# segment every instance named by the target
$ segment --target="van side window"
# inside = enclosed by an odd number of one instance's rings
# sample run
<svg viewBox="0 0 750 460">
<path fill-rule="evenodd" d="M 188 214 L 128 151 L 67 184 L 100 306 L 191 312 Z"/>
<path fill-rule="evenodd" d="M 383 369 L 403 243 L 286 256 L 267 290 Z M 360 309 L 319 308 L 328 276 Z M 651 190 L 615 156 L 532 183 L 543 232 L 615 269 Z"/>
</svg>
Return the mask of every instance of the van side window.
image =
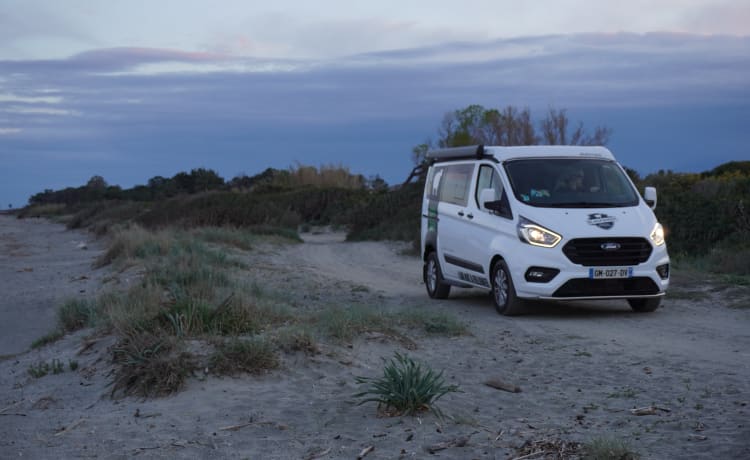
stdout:
<svg viewBox="0 0 750 460">
<path fill-rule="evenodd" d="M 432 168 L 428 174 L 426 187 L 425 188 L 425 195 L 428 200 L 433 200 L 437 201 L 439 198 L 439 192 L 441 180 L 443 176 L 445 168 L 443 167 L 436 167 Z"/>
<path fill-rule="evenodd" d="M 440 201 L 462 206 L 466 206 L 468 202 L 469 192 L 474 165 L 470 164 L 461 164 L 457 165 L 450 165 L 444 168 L 440 177 L 439 192 Z M 433 177 L 433 187 L 437 181 L 440 171 L 436 171 Z"/>
<path fill-rule="evenodd" d="M 481 209 L 479 198 L 482 190 L 487 189 L 492 189 L 494 192 L 494 200 L 501 200 L 507 212 L 498 213 L 503 217 L 512 218 L 512 215 L 510 211 L 510 206 L 499 175 L 495 169 L 489 165 L 481 165 L 478 176 L 477 187 L 475 193 L 475 199 L 477 207 Z"/>
</svg>

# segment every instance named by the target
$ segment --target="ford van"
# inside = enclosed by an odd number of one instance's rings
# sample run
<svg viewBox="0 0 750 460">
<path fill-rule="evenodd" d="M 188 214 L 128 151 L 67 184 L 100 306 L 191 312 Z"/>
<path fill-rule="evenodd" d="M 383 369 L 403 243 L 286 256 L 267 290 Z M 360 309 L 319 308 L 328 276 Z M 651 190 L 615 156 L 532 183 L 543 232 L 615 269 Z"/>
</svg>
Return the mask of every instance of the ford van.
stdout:
<svg viewBox="0 0 750 460">
<path fill-rule="evenodd" d="M 655 189 L 646 186 L 643 197 L 609 150 L 600 146 L 534 146 L 512 147 L 471 146 L 428 151 L 426 158 L 429 163 L 423 198 L 421 225 L 421 253 L 424 261 L 423 277 L 428 295 L 433 298 L 447 298 L 452 287 L 485 289 L 489 291 L 499 314 L 512 315 L 521 313 L 525 303 L 535 300 L 560 300 L 626 299 L 634 312 L 656 311 L 669 284 L 670 266 L 663 229 L 653 212 L 658 200 Z"/>
</svg>

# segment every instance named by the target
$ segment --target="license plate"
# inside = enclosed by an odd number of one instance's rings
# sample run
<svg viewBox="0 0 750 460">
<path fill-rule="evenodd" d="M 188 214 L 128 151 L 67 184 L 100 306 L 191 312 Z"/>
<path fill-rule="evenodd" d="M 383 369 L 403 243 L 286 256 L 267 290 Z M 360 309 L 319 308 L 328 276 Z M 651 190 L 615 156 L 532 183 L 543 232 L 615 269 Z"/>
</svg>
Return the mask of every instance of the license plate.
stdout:
<svg viewBox="0 0 750 460">
<path fill-rule="evenodd" d="M 604 267 L 600 268 L 589 268 L 589 279 L 610 279 L 629 278 L 633 276 L 633 267 Z"/>
</svg>

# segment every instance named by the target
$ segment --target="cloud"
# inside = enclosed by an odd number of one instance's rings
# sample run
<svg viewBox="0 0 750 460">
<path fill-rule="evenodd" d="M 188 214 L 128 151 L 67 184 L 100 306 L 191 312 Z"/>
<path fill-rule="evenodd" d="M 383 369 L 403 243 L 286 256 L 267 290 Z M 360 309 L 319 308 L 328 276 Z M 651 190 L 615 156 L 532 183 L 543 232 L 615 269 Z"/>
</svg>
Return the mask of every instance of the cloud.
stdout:
<svg viewBox="0 0 750 460">
<path fill-rule="evenodd" d="M 62 167 L 54 158 L 71 159 L 84 175 L 102 174 L 112 182 L 128 185 L 128 181 L 110 175 L 130 173 L 130 184 L 157 174 L 168 175 L 197 166 L 222 167 L 225 174 L 254 171 L 254 165 L 284 167 L 296 160 L 315 163 L 345 161 L 352 167 L 388 174 L 379 167 L 407 170 L 409 147 L 432 135 L 444 113 L 476 102 L 489 107 L 529 106 L 536 115 L 552 106 L 591 113 L 616 110 L 633 117 L 680 114 L 684 107 L 709 107 L 724 113 L 743 114 L 750 105 L 750 38 L 677 34 L 587 34 L 567 36 L 559 35 L 474 42 L 453 42 L 442 45 L 353 55 L 335 59 L 297 60 L 228 57 L 221 53 L 196 53 L 171 49 L 111 48 L 95 50 L 59 60 L 0 61 L 0 114 L 0 157 L 21 157 L 32 166 L 42 158 L 52 167 Z M 744 126 L 726 125 L 737 133 L 745 133 Z M 606 117 L 599 115 L 592 124 L 607 123 Z M 704 117 L 711 111 L 694 111 Z"/>
</svg>

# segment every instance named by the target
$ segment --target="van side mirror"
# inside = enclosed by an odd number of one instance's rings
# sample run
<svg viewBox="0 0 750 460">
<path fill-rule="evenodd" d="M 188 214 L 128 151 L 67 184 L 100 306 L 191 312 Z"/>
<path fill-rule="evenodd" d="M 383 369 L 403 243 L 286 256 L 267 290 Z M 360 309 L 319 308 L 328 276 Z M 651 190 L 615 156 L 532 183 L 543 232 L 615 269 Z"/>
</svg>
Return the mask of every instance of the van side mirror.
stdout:
<svg viewBox="0 0 750 460">
<path fill-rule="evenodd" d="M 646 187 L 644 191 L 644 197 L 645 201 L 649 207 L 653 210 L 656 208 L 657 202 L 657 193 L 655 187 Z"/>
<path fill-rule="evenodd" d="M 480 193 L 480 207 L 493 212 L 498 215 L 503 216 L 508 216 L 511 214 L 507 204 L 507 200 L 495 200 L 495 191 L 492 189 L 483 189 Z"/>
<path fill-rule="evenodd" d="M 485 189 L 481 190 L 479 198 L 480 206 L 481 209 L 484 209 L 493 210 L 487 206 L 495 200 L 495 194 L 494 190 L 490 188 Z"/>
</svg>

